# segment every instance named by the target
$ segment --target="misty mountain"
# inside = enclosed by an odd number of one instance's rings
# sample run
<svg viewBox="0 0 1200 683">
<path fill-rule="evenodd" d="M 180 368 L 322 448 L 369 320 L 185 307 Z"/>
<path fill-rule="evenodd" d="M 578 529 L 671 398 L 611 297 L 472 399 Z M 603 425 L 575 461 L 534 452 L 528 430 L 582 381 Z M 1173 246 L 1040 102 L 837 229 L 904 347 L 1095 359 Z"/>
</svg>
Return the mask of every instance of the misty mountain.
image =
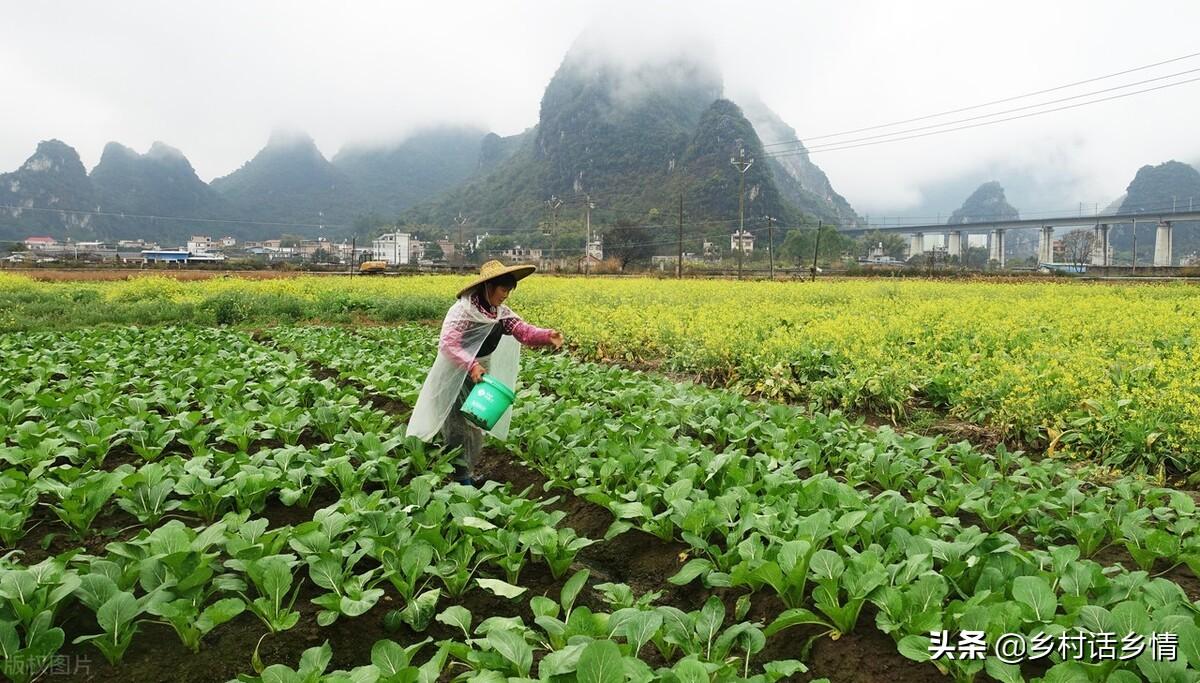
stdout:
<svg viewBox="0 0 1200 683">
<path fill-rule="evenodd" d="M 390 217 L 419 202 L 427 201 L 464 181 L 483 166 L 491 166 L 514 151 L 514 145 L 505 145 L 504 139 L 477 128 L 462 127 L 431 129 L 419 132 L 393 146 L 348 146 L 333 157 L 332 163 L 353 185 L 371 211 Z"/>
<path fill-rule="evenodd" d="M 226 176 L 214 179 L 211 185 L 231 206 L 238 217 L 247 220 L 304 224 L 308 227 L 287 227 L 283 231 L 299 234 L 319 234 L 318 225 L 348 224 L 357 213 L 365 212 L 363 198 L 346 174 L 337 168 L 322 155 L 311 137 L 303 133 L 274 133 L 264 148 L 239 169 Z M 337 234 L 344 232 L 344 228 L 336 228 Z"/>
<path fill-rule="evenodd" d="M 0 174 L 0 205 L 19 208 L 0 208 L 0 240 L 22 240 L 30 235 L 47 234 L 60 238 L 95 239 L 97 224 L 93 216 L 84 214 L 63 214 L 52 211 L 40 211 L 33 208 L 52 209 L 96 210 L 96 196 L 85 169 L 76 150 L 57 139 L 40 142 L 34 154 L 16 171 Z"/>
<path fill-rule="evenodd" d="M 1019 218 L 1019 211 L 1006 200 L 1004 189 L 998 181 L 990 181 L 982 184 L 965 200 L 961 207 L 953 212 L 946 223 L 952 225 L 983 222 L 991 220 L 1011 220 Z"/>
<path fill-rule="evenodd" d="M 1140 168 L 1127 188 L 1125 199 L 1121 205 L 1121 213 L 1131 213 L 1141 211 L 1168 211 L 1173 209 L 1188 210 L 1190 200 L 1193 207 L 1200 208 L 1200 173 L 1193 166 L 1173 160 L 1154 166 L 1147 165 Z"/>
<path fill-rule="evenodd" d="M 1200 209 L 1200 171 L 1190 165 L 1172 160 L 1154 166 L 1146 165 L 1139 169 L 1130 183 L 1120 207 L 1120 213 L 1155 212 L 1169 211 L 1175 208 L 1185 212 L 1190 206 Z M 1200 252 L 1200 222 L 1180 222 L 1174 224 L 1173 243 L 1173 254 L 1176 260 L 1185 255 Z M 1138 253 L 1140 262 L 1148 262 L 1153 256 L 1155 222 L 1138 223 Z M 1115 250 L 1132 252 L 1132 224 L 1115 225 L 1110 237 Z"/>
<path fill-rule="evenodd" d="M 45 141 L 19 170 L 1 175 L 0 204 L 19 207 L 12 210 L 0 209 L 0 239 L 20 239 L 43 232 L 59 239 L 146 239 L 179 246 L 192 234 L 230 234 L 242 239 L 264 239 L 284 233 L 343 236 L 356 217 L 369 214 L 392 217 L 415 201 L 437 195 L 512 156 L 523 137 L 504 138 L 472 128 L 446 128 L 422 132 L 396 145 L 347 148 L 336 156 L 337 165 L 326 160 L 306 134 L 274 135 L 263 150 L 234 173 L 205 185 L 181 151 L 157 141 L 145 155 L 113 141 L 106 146 L 99 162 L 88 175 L 75 149 L 58 140 Z M 62 214 L 35 209 L 68 208 L 116 215 Z M 280 223 L 303 223 L 311 226 L 276 225 Z"/>
<path fill-rule="evenodd" d="M 1080 211 L 1091 213 L 1104 210 L 1104 204 L 1091 203 L 1081 206 L 1079 200 L 1087 183 L 1071 166 L 1058 158 L 1045 163 L 992 161 L 938 181 L 924 184 L 919 187 L 919 198 L 916 203 L 893 210 L 880 211 L 889 215 L 898 214 L 906 222 L 936 223 L 944 222 L 979 185 L 994 180 L 1002 184 L 1008 201 L 1021 209 L 1025 217 L 1063 215 L 1077 215 Z"/>
<path fill-rule="evenodd" d="M 785 122 L 758 98 L 750 97 L 743 100 L 743 110 L 757 133 L 770 142 L 795 141 L 794 145 L 776 146 L 772 151 L 786 150 L 787 155 L 766 160 L 785 199 L 801 211 L 845 227 L 851 227 L 859 223 L 859 218 L 846 199 L 835 191 L 825 173 L 810 160 L 808 152 L 792 127 Z"/>
<path fill-rule="evenodd" d="M 115 142 L 110 142 L 105 148 L 100 161 L 89 175 L 101 211 L 118 213 L 163 216 L 180 216 L 198 219 L 215 219 L 233 215 L 233 211 L 219 194 L 201 180 L 182 152 L 161 142 L 155 142 L 145 155 Z M 192 221 L 153 219 L 128 216 L 122 218 L 105 216 L 98 219 L 105 226 L 104 233 L 124 239 L 144 239 L 169 243 L 183 243 L 191 234 L 212 232 L 223 228 L 205 228 Z"/>
<path fill-rule="evenodd" d="M 742 140 L 746 157 L 764 159 L 762 144 L 753 126 L 738 106 L 729 100 L 719 99 L 711 104 L 702 117 L 682 157 L 682 167 L 687 173 L 684 182 L 686 186 L 685 194 L 704 216 L 739 217 L 739 174 L 730 165 L 731 141 Z M 745 215 L 750 219 L 747 228 L 758 224 L 761 217 L 767 215 L 777 218 L 782 225 L 796 224 L 802 217 L 797 208 L 785 201 L 776 180 L 776 173 L 771 164 L 752 163 L 745 173 Z M 721 231 L 730 231 L 737 225 L 732 222 Z M 715 230 L 698 230 L 694 232 L 709 234 Z"/>
<path fill-rule="evenodd" d="M 509 157 L 437 200 L 414 208 L 404 215 L 409 221 L 447 226 L 460 211 L 472 216 L 482 230 L 490 225 L 533 230 L 548 214 L 544 201 L 553 195 L 565 200 L 565 222 L 577 225 L 585 195 L 597 204 L 592 221 L 601 224 L 644 220 L 653 212 L 674 217 L 682 191 L 688 218 L 685 230 L 691 237 L 726 235 L 734 226 L 738 212 L 738 174 L 729 163 L 740 140 L 747 154 L 759 160 L 745 175 L 747 228 L 760 226 L 764 214 L 778 218 L 782 224 L 798 222 L 802 215 L 844 221 L 857 219 L 849 205 L 835 193 L 823 173 L 803 156 L 786 164 L 765 158 L 756 127 L 735 103 L 722 98 L 722 76 L 708 63 L 688 56 L 675 56 L 631 66 L 577 47 L 569 52 L 544 91 L 537 125 L 510 143 L 515 149 Z M 778 135 L 794 137 L 794 131 L 761 104 L 754 113 Z"/>
<path fill-rule="evenodd" d="M 952 212 L 947 222 L 948 225 L 961 225 L 984 222 L 991 220 L 1014 220 L 1020 218 L 1019 211 L 1009 203 L 1005 195 L 1005 188 L 997 181 L 993 180 L 982 183 L 963 203 L 959 208 Z M 1005 251 L 1008 257 L 1035 255 L 1040 234 L 1037 228 L 1032 229 L 1011 229 L 1006 232 Z"/>
<path fill-rule="evenodd" d="M 476 174 L 485 175 L 510 158 L 520 149 L 523 142 L 533 136 L 533 129 L 529 128 L 517 135 L 503 137 L 493 133 L 488 133 L 481 141 L 476 169 Z"/>
</svg>

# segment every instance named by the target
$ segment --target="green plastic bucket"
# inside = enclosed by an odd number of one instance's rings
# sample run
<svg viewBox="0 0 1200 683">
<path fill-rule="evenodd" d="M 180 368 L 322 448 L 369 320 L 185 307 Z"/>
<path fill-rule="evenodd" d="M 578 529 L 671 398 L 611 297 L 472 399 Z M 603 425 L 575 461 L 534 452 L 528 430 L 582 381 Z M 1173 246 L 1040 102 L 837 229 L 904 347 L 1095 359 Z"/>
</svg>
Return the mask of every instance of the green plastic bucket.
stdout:
<svg viewBox="0 0 1200 683">
<path fill-rule="evenodd" d="M 515 399 L 515 393 L 502 382 L 489 375 L 485 374 L 473 388 L 462 405 L 461 411 L 468 420 L 486 431 L 490 431 L 512 404 Z"/>
</svg>

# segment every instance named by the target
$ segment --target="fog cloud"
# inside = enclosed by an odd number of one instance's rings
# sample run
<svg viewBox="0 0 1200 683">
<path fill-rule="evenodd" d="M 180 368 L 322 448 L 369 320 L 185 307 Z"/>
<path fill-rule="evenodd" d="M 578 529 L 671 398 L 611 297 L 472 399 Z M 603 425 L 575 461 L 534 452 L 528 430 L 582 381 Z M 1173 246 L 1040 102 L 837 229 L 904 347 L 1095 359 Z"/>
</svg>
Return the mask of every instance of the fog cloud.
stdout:
<svg viewBox="0 0 1200 683">
<path fill-rule="evenodd" d="M 205 181 L 231 172 L 255 154 L 274 130 L 305 130 L 328 157 L 351 142 L 394 141 L 430 124 L 470 124 L 510 135 L 536 123 L 543 89 L 573 43 L 630 65 L 692 53 L 719 67 L 728 95 L 755 92 L 805 139 L 984 102 L 1197 52 L 1193 26 L 1200 24 L 1200 4 L 1192 2 L 831 3 L 729 2 L 613 3 L 551 2 L 336 3 L 332 2 L 141 2 L 8 3 L 0 35 L 6 105 L 0 108 L 0 171 L 18 168 L 40 139 L 59 138 L 77 148 L 90 169 L 110 139 L 142 151 L 159 139 L 183 151 Z M 880 216 L 953 209 L 966 195 L 951 197 L 949 189 L 994 177 L 1009 188 L 1009 200 L 1025 213 L 1112 201 L 1143 164 L 1200 159 L 1200 139 L 1194 134 L 1200 82 L 1069 111 L 925 138 L 812 155 L 859 212 Z M 1094 85 L 1094 89 L 1200 66 L 1199 58 Z"/>
</svg>

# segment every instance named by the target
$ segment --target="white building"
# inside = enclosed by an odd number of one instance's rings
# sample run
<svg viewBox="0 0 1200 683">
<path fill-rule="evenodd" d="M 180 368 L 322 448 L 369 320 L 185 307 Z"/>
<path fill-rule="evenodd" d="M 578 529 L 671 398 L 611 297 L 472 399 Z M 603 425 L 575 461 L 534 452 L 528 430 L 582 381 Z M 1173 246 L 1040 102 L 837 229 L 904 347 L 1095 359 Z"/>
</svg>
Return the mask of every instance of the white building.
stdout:
<svg viewBox="0 0 1200 683">
<path fill-rule="evenodd" d="M 236 246 L 237 242 L 235 238 L 231 236 L 223 236 L 220 241 L 221 247 L 226 248 L 231 248 Z"/>
<path fill-rule="evenodd" d="M 117 244 L 118 249 L 133 250 L 149 250 L 158 249 L 159 245 L 154 242 L 148 242 L 142 239 L 136 240 L 119 240 Z"/>
<path fill-rule="evenodd" d="M 741 231 L 734 231 L 731 236 L 730 240 L 730 249 L 732 253 L 736 253 L 739 248 L 739 239 L 741 244 L 740 248 L 743 252 L 748 254 L 753 252 L 754 246 L 754 237 L 752 233 L 748 231 L 743 230 Z"/>
<path fill-rule="evenodd" d="M 372 247 L 372 259 L 385 261 L 390 265 L 406 265 L 410 263 L 411 253 L 411 235 L 407 233 L 397 232 L 393 233 L 386 233 L 373 240 Z"/>
<path fill-rule="evenodd" d="M 215 242 L 208 236 L 194 235 L 188 240 L 186 249 L 189 253 L 196 254 L 202 254 L 208 252 L 220 244 Z"/>
<path fill-rule="evenodd" d="M 517 244 L 515 247 L 501 251 L 501 257 L 507 263 L 522 263 L 529 262 L 536 263 L 542 259 L 542 250 L 539 248 L 524 248 Z"/>
</svg>

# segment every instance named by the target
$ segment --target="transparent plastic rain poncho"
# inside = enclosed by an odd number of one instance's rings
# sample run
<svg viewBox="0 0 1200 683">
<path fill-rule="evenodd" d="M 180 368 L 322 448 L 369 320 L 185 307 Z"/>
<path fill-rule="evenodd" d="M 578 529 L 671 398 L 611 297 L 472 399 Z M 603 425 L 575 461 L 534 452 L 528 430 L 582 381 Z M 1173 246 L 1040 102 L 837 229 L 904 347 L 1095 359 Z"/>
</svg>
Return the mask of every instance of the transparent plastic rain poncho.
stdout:
<svg viewBox="0 0 1200 683">
<path fill-rule="evenodd" d="M 428 442 L 437 434 L 452 409 L 467 375 L 467 369 L 460 366 L 448 355 L 445 347 L 448 333 L 455 328 L 462 329 L 461 346 L 464 352 L 472 358 L 476 357 L 484 342 L 495 326 L 507 318 L 517 317 L 509 307 L 501 305 L 495 318 L 487 316 L 472 304 L 469 291 L 461 297 L 450 308 L 443 323 L 437 356 L 423 385 L 407 429 L 407 434 Z M 520 345 L 511 335 L 502 335 L 496 348 L 487 362 L 488 374 L 514 390 L 519 368 Z M 511 420 L 511 406 L 488 433 L 499 439 L 506 438 Z"/>
</svg>

